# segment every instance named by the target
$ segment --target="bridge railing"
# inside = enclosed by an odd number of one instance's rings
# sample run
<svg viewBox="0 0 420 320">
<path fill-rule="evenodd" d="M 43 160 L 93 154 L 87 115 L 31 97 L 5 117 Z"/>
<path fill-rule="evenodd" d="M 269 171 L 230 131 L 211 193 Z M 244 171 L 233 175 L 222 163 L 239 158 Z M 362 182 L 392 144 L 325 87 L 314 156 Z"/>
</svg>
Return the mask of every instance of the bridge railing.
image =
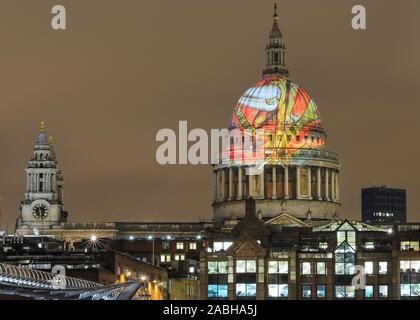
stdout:
<svg viewBox="0 0 420 320">
<path fill-rule="evenodd" d="M 75 278 L 57 274 L 50 273 L 22 267 L 0 263 L 0 284 L 3 283 L 14 285 L 43 289 L 92 289 L 102 287 L 102 285 L 94 282 Z"/>
</svg>

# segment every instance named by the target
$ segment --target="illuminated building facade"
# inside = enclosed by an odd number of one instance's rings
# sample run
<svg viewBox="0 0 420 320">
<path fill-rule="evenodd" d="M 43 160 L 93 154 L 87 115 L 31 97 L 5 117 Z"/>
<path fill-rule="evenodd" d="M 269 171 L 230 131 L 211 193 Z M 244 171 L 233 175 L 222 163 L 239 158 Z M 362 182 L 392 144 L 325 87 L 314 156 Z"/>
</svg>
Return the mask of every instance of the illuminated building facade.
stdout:
<svg viewBox="0 0 420 320">
<path fill-rule="evenodd" d="M 361 192 L 362 206 L 362 221 L 375 224 L 400 223 L 406 223 L 406 190 L 402 189 L 397 189 L 386 186 L 379 187 L 364 188 Z"/>
<path fill-rule="evenodd" d="M 420 224 L 397 225 L 391 228 L 381 228 L 356 221 L 336 220 L 314 227 L 310 220 L 303 221 L 285 213 L 270 219 L 263 219 L 256 214 L 256 201 L 248 198 L 245 216 L 233 229 L 217 230 L 207 235 L 208 246 L 202 254 L 200 280 L 202 299 L 230 299 L 239 300 L 288 299 L 292 300 L 309 299 L 420 299 Z M 357 274 L 357 266 L 364 267 L 366 278 L 365 287 L 357 287 L 351 282 Z"/>
<path fill-rule="evenodd" d="M 281 212 L 287 212 L 295 217 L 307 218 L 309 211 L 313 219 L 328 220 L 335 216 L 339 207 L 339 164 L 337 154 L 326 150 L 325 146 L 327 136 L 322 125 L 317 105 L 307 92 L 288 78 L 289 74 L 285 62 L 285 47 L 282 34 L 278 26 L 278 16 L 275 8 L 273 25 L 266 50 L 267 58 L 266 67 L 263 72 L 263 79 L 247 90 L 240 98 L 234 109 L 230 130 L 233 143 L 228 151 L 222 152 L 219 164 L 214 165 L 215 193 L 213 204 L 214 222 L 219 225 L 233 217 L 240 218 L 244 211 L 246 197 L 253 197 L 257 203 L 257 211 L 265 218 L 273 217 Z M 262 132 L 263 138 L 262 146 L 256 146 L 256 131 Z M 245 144 L 246 139 L 252 140 L 251 155 Z M 250 174 L 249 170 L 258 166 L 258 174 Z M 261 166 L 254 164 L 260 160 Z M 241 139 L 243 143 L 234 143 Z"/>
</svg>

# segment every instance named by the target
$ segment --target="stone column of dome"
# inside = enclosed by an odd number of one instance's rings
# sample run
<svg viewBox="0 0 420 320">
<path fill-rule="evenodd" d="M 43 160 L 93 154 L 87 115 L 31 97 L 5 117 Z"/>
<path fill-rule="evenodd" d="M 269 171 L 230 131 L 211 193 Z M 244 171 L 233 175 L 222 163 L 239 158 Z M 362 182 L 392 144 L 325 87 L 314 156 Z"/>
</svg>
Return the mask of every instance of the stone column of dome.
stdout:
<svg viewBox="0 0 420 320">
<path fill-rule="evenodd" d="M 336 181 L 335 180 L 335 170 L 331 170 L 331 185 L 332 201 L 335 202 L 336 202 L 335 184 Z"/>
<path fill-rule="evenodd" d="M 301 175 L 301 169 L 299 165 L 297 166 L 296 167 L 296 199 L 300 199 L 301 197 L 301 188 L 300 190 L 301 184 L 301 179 L 300 181 Z"/>
<path fill-rule="evenodd" d="M 322 183 L 321 178 L 322 180 L 321 175 L 321 168 L 319 167 L 317 167 L 317 196 L 318 200 L 322 200 L 321 181 Z"/>
<path fill-rule="evenodd" d="M 264 188 L 264 175 L 265 177 L 264 168 L 262 172 L 259 176 L 259 185 L 260 189 L 259 194 L 260 194 L 260 198 L 264 198 L 265 197 Z"/>
<path fill-rule="evenodd" d="M 308 192 L 308 197 L 311 201 L 312 199 L 312 186 L 311 179 L 312 181 L 311 171 L 311 167 L 307 167 L 308 174 L 307 175 Z"/>
<path fill-rule="evenodd" d="M 272 168 L 272 198 L 273 200 L 277 199 L 277 195 L 276 182 L 277 184 L 276 177 L 277 173 L 276 172 L 276 168 L 275 164 Z"/>
<path fill-rule="evenodd" d="M 327 167 L 325 170 L 325 200 L 328 201 L 330 200 L 329 195 L 329 170 Z"/>
<path fill-rule="evenodd" d="M 229 178 L 228 185 L 228 201 L 234 200 L 233 199 L 233 171 L 232 167 L 229 167 L 228 171 L 229 175 L 228 180 Z"/>
<path fill-rule="evenodd" d="M 243 181 L 242 174 L 242 168 L 240 167 L 238 167 L 238 179 L 237 196 L 237 200 L 241 200 L 243 197 L 243 192 L 242 188 L 243 184 L 242 179 Z"/>
<path fill-rule="evenodd" d="M 288 189 L 289 181 L 289 172 L 288 167 L 286 164 L 284 167 L 284 199 L 289 199 L 289 187 Z"/>
<path fill-rule="evenodd" d="M 226 182 L 225 171 L 223 168 L 221 173 L 222 175 L 221 181 L 222 179 L 221 184 L 221 199 L 224 200 L 225 200 L 226 196 L 225 198 L 226 192 Z"/>
</svg>

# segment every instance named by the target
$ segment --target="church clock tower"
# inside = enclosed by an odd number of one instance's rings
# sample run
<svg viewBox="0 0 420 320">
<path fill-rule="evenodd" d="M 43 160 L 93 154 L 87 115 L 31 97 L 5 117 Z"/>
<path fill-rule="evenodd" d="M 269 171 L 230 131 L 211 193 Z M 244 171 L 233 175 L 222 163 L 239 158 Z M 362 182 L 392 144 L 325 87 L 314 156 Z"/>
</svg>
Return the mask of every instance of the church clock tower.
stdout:
<svg viewBox="0 0 420 320">
<path fill-rule="evenodd" d="M 24 200 L 21 203 L 21 214 L 17 221 L 17 233 L 22 234 L 45 233 L 47 230 L 59 225 L 67 220 L 67 213 L 63 209 L 63 179 L 60 171 L 57 166 L 57 162 L 52 143 L 52 139 L 46 136 L 44 122 L 41 122 L 41 129 L 37 136 L 33 154 L 26 168 L 26 191 Z"/>
</svg>

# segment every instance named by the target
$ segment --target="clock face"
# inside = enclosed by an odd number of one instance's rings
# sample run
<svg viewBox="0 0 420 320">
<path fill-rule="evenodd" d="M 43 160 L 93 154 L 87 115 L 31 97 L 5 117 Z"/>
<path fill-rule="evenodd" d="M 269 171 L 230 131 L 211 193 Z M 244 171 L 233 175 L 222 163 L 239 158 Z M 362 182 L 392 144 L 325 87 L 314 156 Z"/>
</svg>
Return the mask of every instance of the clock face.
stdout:
<svg viewBox="0 0 420 320">
<path fill-rule="evenodd" d="M 34 206 L 32 210 L 33 216 L 37 219 L 45 219 L 48 215 L 48 208 L 45 204 L 39 203 Z"/>
</svg>

